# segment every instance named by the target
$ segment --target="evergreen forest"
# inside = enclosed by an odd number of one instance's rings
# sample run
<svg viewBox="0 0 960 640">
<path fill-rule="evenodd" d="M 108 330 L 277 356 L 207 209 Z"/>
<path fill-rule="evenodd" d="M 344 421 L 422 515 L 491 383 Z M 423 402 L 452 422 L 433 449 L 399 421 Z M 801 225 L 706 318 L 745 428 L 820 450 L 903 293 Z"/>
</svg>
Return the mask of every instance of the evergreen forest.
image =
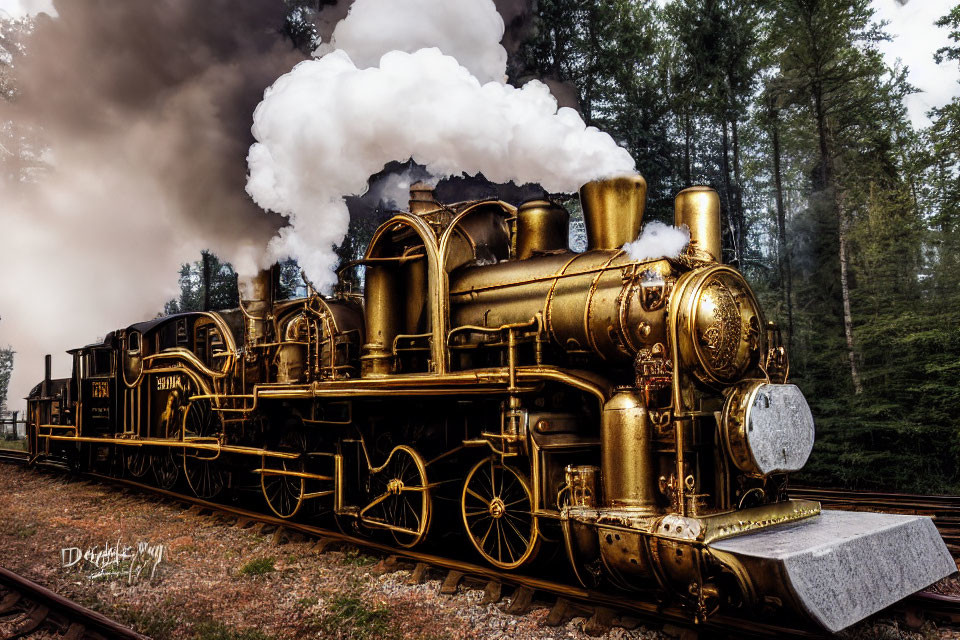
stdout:
<svg viewBox="0 0 960 640">
<path fill-rule="evenodd" d="M 608 132 L 633 155 L 649 186 L 646 218 L 672 222 L 674 194 L 687 186 L 704 183 L 718 190 L 722 202 L 725 262 L 743 270 L 769 317 L 780 325 L 791 354 L 791 381 L 802 387 L 817 420 L 817 443 L 799 483 L 951 494 L 960 492 L 960 86 L 952 102 L 929 113 L 929 124 L 918 128 L 909 118 L 905 101 L 914 91 L 904 67 L 890 64 L 877 47 L 889 37 L 867 0 L 608 0 L 536 0 L 511 52 L 508 68 L 513 85 L 541 78 L 578 108 L 587 123 Z M 236 283 L 229 266 L 208 254 L 180 271 L 181 297 L 168 303 L 166 312 L 234 306 Z M 307 17 L 325 3 L 291 1 L 286 30 L 294 45 L 308 51 L 315 36 Z M 951 34 L 951 44 L 935 53 L 943 69 L 960 66 L 960 5 L 938 20 Z M 376 225 L 358 217 L 340 255 L 355 258 Z M 295 265 L 285 265 L 286 283 L 295 288 Z M 0 74 L 0 92 L 12 94 Z"/>
</svg>

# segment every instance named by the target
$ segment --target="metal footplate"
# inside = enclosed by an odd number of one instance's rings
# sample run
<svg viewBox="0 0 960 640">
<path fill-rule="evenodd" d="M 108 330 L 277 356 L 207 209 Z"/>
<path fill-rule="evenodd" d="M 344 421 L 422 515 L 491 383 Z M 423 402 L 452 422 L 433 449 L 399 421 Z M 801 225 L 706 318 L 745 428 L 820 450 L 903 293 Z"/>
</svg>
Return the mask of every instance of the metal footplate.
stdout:
<svg viewBox="0 0 960 640">
<path fill-rule="evenodd" d="M 824 510 L 820 516 L 714 542 L 708 544 L 711 554 L 730 566 L 739 564 L 751 576 L 756 595 L 769 594 L 814 619 L 831 632 L 836 632 L 953 573 L 958 569 L 930 517 Z"/>
</svg>

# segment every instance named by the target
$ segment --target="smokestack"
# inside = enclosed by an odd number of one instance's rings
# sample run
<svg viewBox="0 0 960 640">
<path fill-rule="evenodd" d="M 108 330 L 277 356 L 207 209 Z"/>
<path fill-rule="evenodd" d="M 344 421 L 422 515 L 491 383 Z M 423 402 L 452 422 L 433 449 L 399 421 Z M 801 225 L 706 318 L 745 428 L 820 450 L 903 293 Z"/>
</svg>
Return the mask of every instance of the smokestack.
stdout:
<svg viewBox="0 0 960 640">
<path fill-rule="evenodd" d="M 409 212 L 419 215 L 437 209 L 437 204 L 433 188 L 428 183 L 421 181 L 413 183 L 410 188 Z"/>
<path fill-rule="evenodd" d="M 587 250 L 615 250 L 636 239 L 640 233 L 645 206 L 645 199 L 647 187 L 645 179 L 638 174 L 588 182 L 580 187 L 579 194 L 584 217 L 587 240 Z"/>
<path fill-rule="evenodd" d="M 261 270 L 247 282 L 240 282 L 241 307 L 246 317 L 247 330 L 246 335 L 247 344 L 252 345 L 262 342 L 266 337 L 267 320 L 272 309 L 275 282 L 278 275 L 276 265 L 270 268 Z"/>
<path fill-rule="evenodd" d="M 722 262 L 720 207 L 719 196 L 715 190 L 706 186 L 694 186 L 681 191 L 675 198 L 675 226 L 679 227 L 686 226 L 690 232 L 690 241 L 687 251 L 696 258 L 717 262 Z"/>
<path fill-rule="evenodd" d="M 45 371 L 43 383 L 41 391 L 41 397 L 45 398 L 49 395 L 51 386 L 52 368 L 52 356 L 48 353 L 45 357 Z"/>
</svg>

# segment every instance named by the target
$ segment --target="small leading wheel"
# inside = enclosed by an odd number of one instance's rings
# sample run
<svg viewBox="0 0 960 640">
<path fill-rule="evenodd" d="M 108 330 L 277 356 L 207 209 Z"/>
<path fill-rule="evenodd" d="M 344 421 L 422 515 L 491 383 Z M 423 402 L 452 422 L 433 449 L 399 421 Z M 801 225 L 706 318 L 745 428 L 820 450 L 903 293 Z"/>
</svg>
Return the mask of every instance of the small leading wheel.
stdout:
<svg viewBox="0 0 960 640">
<path fill-rule="evenodd" d="M 130 476 L 136 479 L 142 479 L 147 475 L 150 469 L 151 460 L 149 455 L 143 451 L 143 447 L 130 447 L 125 451 L 124 462 L 126 469 Z"/>
<path fill-rule="evenodd" d="M 225 476 L 215 460 L 219 452 L 205 449 L 192 449 L 186 446 L 183 450 L 183 466 L 187 483 L 194 495 L 202 499 L 212 499 L 221 493 L 225 485 Z M 202 438 L 202 444 L 217 444 L 222 431 L 219 417 L 212 409 L 208 401 L 200 400 L 190 404 L 184 419 L 185 439 Z"/>
<path fill-rule="evenodd" d="M 165 490 L 170 490 L 176 485 L 179 475 L 179 470 L 175 459 L 173 450 L 167 447 L 164 451 L 151 455 L 151 466 L 153 470 L 155 480 L 158 487 Z"/>
<path fill-rule="evenodd" d="M 306 487 L 306 478 L 268 473 L 272 470 L 299 473 L 305 473 L 305 457 L 308 449 L 306 433 L 300 429 L 292 429 L 285 432 L 276 449 L 282 453 L 294 453 L 298 455 L 297 459 L 278 458 L 262 456 L 261 486 L 264 498 L 272 511 L 281 518 L 291 518 L 298 512 L 303 504 Z"/>
<path fill-rule="evenodd" d="M 401 547 L 410 548 L 419 543 L 427 535 L 432 513 L 432 507 L 425 463 L 416 450 L 402 444 L 392 450 L 385 464 L 370 471 L 370 495 L 374 499 L 360 512 L 360 520 L 369 526 L 388 529 L 396 543 Z"/>
<path fill-rule="evenodd" d="M 536 555 L 540 541 L 530 486 L 524 475 L 512 467 L 504 464 L 499 456 L 494 455 L 481 461 L 472 468 L 465 481 L 461 499 L 461 511 L 466 531 L 472 544 L 489 563 L 501 569 L 516 569 L 530 562 Z"/>
</svg>

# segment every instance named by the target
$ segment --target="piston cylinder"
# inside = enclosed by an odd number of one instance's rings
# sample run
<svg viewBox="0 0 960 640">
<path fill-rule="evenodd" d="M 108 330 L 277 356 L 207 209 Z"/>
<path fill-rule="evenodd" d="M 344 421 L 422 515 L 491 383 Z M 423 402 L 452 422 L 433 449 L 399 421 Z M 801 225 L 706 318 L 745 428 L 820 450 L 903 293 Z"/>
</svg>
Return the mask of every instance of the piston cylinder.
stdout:
<svg viewBox="0 0 960 640">
<path fill-rule="evenodd" d="M 613 397 L 604 404 L 601 419 L 602 494 L 604 507 L 630 508 L 641 515 L 656 514 L 656 484 L 653 457 L 652 437 L 647 410 L 637 390 L 630 388 L 617 389 Z"/>
</svg>

